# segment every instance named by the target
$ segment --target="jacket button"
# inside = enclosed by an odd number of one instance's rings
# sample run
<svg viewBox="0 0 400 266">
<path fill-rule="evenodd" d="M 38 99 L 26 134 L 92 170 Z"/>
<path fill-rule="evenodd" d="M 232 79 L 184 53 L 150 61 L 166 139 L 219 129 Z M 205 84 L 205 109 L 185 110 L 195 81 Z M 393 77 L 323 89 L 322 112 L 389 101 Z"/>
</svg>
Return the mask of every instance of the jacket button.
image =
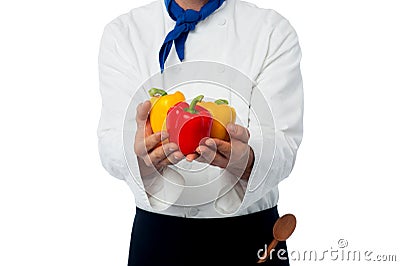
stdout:
<svg viewBox="0 0 400 266">
<path fill-rule="evenodd" d="M 226 19 L 224 18 L 222 18 L 218 21 L 218 25 L 222 26 L 226 24 Z"/>
<path fill-rule="evenodd" d="M 177 73 L 179 73 L 182 69 L 180 65 L 175 65 L 174 67 L 173 65 L 173 70 Z"/>
<path fill-rule="evenodd" d="M 192 208 L 194 207 L 190 208 L 189 213 L 190 216 L 196 216 L 199 212 L 200 211 L 196 208 Z"/>
</svg>

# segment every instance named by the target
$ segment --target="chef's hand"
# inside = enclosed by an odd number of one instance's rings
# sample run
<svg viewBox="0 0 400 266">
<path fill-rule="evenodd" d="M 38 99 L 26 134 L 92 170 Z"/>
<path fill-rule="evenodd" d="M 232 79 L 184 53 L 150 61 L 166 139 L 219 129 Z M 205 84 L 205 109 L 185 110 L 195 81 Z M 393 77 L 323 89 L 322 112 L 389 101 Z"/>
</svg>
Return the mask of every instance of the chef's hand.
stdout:
<svg viewBox="0 0 400 266">
<path fill-rule="evenodd" d="M 225 168 L 236 177 L 248 180 L 252 169 L 254 161 L 254 153 L 252 149 L 248 144 L 250 134 L 247 128 L 241 126 L 236 124 L 231 123 L 227 125 L 228 132 L 230 135 L 230 142 L 215 138 L 211 138 L 203 139 L 196 151 L 201 155 L 196 160 L 220 167 Z"/>
<path fill-rule="evenodd" d="M 137 106 L 136 120 L 137 128 L 134 145 L 134 151 L 137 155 L 140 171 L 142 176 L 149 176 L 153 174 L 157 171 L 161 173 L 166 166 L 170 164 L 175 164 L 184 158 L 184 156 L 179 150 L 177 144 L 171 142 L 160 145 L 160 143 L 165 141 L 168 137 L 168 133 L 164 131 L 153 133 L 148 117 L 149 112 L 151 108 L 151 101 L 145 101 Z"/>
</svg>

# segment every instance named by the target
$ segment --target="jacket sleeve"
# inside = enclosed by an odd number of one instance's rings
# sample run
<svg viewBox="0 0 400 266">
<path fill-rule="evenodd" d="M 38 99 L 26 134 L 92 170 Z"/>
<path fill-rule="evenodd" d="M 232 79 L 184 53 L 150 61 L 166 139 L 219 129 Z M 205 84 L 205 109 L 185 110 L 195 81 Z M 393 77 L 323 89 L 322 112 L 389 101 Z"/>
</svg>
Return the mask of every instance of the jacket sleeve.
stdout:
<svg viewBox="0 0 400 266">
<path fill-rule="evenodd" d="M 114 21 L 106 25 L 101 40 L 98 60 L 99 70 L 99 82 L 102 101 L 101 115 L 97 130 L 98 140 L 98 146 L 101 162 L 110 175 L 123 180 L 129 176 L 129 170 L 124 156 L 123 141 L 123 126 L 125 113 L 130 101 L 132 94 L 139 84 L 138 72 L 132 54 L 126 54 L 131 48 L 129 44 L 123 37 L 123 33 L 124 27 L 116 21 Z"/>
<path fill-rule="evenodd" d="M 148 99 L 147 91 L 140 86 L 142 82 L 135 53 L 135 49 L 127 37 L 130 33 L 129 28 L 114 20 L 105 27 L 101 40 L 99 55 L 99 78 L 102 101 L 101 115 L 97 130 L 98 138 L 98 148 L 102 164 L 109 174 L 119 179 L 126 181 L 133 191 L 138 202 L 144 208 L 151 207 L 157 210 L 162 210 L 167 208 L 176 201 L 182 191 L 182 186 L 173 186 L 170 184 L 183 184 L 183 179 L 181 175 L 172 169 L 168 168 L 164 170 L 163 175 L 156 175 L 143 180 L 141 176 L 137 158 L 133 151 L 134 138 L 136 131 L 136 105 Z"/>
<path fill-rule="evenodd" d="M 247 199 L 244 207 L 248 206 L 257 201 L 274 188 L 284 179 L 289 176 L 294 166 L 298 149 L 302 140 L 303 132 L 303 84 L 300 66 L 301 56 L 301 50 L 296 32 L 287 20 L 283 18 L 271 32 L 270 45 L 260 73 L 256 80 L 251 97 L 249 128 L 250 134 L 249 145 L 253 148 L 255 156 L 254 164 L 246 190 Z"/>
<path fill-rule="evenodd" d="M 223 171 L 225 178 L 232 181 L 220 192 L 221 196 L 215 202 L 215 209 L 225 215 L 231 215 L 247 209 L 276 188 L 279 183 L 289 175 L 294 167 L 297 151 L 302 140 L 303 130 L 303 90 L 302 77 L 300 68 L 301 52 L 296 32 L 286 19 L 282 17 L 276 27 L 271 30 L 270 35 L 267 54 L 264 59 L 261 69 L 253 85 L 249 104 L 248 127 L 250 134 L 249 144 L 254 152 L 254 164 L 248 180 L 239 180 L 227 171 Z"/>
</svg>

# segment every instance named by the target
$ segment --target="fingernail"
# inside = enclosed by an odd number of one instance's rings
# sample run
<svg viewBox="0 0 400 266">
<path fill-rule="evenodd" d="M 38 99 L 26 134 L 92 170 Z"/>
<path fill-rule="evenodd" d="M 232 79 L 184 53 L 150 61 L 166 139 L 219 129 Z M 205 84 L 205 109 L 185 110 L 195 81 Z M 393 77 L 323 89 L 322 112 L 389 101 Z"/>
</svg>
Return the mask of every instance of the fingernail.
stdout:
<svg viewBox="0 0 400 266">
<path fill-rule="evenodd" d="M 163 140 L 169 137 L 169 136 L 168 132 L 164 131 L 161 131 L 161 139 Z"/>
<path fill-rule="evenodd" d="M 169 147 L 169 151 L 172 152 L 176 150 L 177 149 L 173 147 Z"/>
<path fill-rule="evenodd" d="M 232 124 L 228 124 L 228 130 L 231 132 L 235 133 L 236 129 L 236 126 Z"/>
<path fill-rule="evenodd" d="M 206 145 L 208 146 L 212 146 L 214 142 L 213 141 L 212 139 L 207 139 L 205 142 Z"/>
<path fill-rule="evenodd" d="M 180 156 L 178 155 L 174 155 L 174 157 L 176 160 L 180 160 Z"/>
</svg>

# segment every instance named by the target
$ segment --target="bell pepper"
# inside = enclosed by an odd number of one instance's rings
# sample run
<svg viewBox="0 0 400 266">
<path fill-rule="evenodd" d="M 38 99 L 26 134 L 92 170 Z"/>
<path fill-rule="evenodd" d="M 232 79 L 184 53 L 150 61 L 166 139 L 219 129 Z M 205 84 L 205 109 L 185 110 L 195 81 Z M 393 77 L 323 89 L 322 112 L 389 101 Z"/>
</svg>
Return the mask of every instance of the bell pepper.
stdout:
<svg viewBox="0 0 400 266">
<path fill-rule="evenodd" d="M 167 113 L 170 108 L 176 104 L 180 102 L 185 101 L 185 97 L 182 92 L 178 91 L 173 94 L 169 95 L 163 89 L 153 88 L 148 91 L 151 97 L 150 100 L 152 107 L 150 113 L 150 123 L 153 133 L 166 129 L 165 124 Z"/>
<path fill-rule="evenodd" d="M 206 137 L 210 137 L 210 135 L 212 124 L 212 117 L 210 112 L 206 109 L 196 104 L 198 104 L 203 99 L 204 95 L 199 95 L 193 99 L 191 103 L 181 102 L 170 108 L 167 115 L 166 124 L 167 131 L 169 135 L 169 141 L 177 144 L 181 152 L 185 155 L 187 155 L 195 152 L 201 140 Z"/>
<path fill-rule="evenodd" d="M 214 102 L 202 102 L 198 103 L 198 105 L 207 109 L 211 114 L 213 118 L 211 133 L 211 138 L 218 138 L 224 140 L 229 141 L 230 139 L 229 135 L 226 129 L 227 123 L 235 123 L 236 119 L 236 112 L 234 108 L 230 106 L 228 101 L 224 99 L 219 99 Z"/>
</svg>

